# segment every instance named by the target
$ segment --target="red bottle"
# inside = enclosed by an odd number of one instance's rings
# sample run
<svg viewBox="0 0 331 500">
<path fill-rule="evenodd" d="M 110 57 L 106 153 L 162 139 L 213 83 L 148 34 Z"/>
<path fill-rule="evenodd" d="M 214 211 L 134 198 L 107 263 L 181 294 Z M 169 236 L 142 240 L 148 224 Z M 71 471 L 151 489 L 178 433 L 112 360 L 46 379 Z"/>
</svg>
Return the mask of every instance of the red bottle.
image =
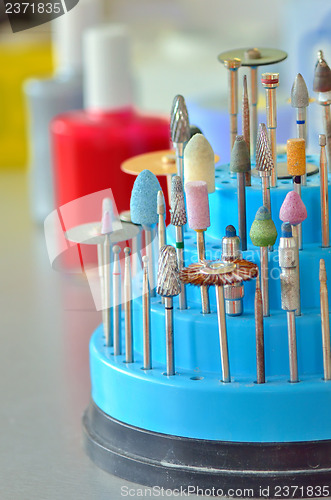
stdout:
<svg viewBox="0 0 331 500">
<path fill-rule="evenodd" d="M 139 114 L 132 108 L 132 81 L 129 60 L 130 45 L 127 31 L 124 26 L 113 25 L 93 28 L 87 32 L 84 38 L 84 98 L 85 110 L 70 112 L 56 117 L 51 124 L 51 133 L 53 152 L 56 205 L 60 207 L 69 202 L 81 197 L 106 188 L 112 188 L 118 212 L 128 209 L 132 187 L 135 177 L 124 173 L 120 170 L 121 164 L 130 157 L 147 152 L 160 150 L 169 148 L 169 123 L 167 119 Z M 64 221 L 67 228 L 82 223 L 92 221 L 95 214 L 87 213 L 72 214 L 71 220 Z M 164 177 L 160 181 L 166 196 L 166 182 Z M 97 213 L 100 219 L 100 207 L 96 207 Z"/>
</svg>

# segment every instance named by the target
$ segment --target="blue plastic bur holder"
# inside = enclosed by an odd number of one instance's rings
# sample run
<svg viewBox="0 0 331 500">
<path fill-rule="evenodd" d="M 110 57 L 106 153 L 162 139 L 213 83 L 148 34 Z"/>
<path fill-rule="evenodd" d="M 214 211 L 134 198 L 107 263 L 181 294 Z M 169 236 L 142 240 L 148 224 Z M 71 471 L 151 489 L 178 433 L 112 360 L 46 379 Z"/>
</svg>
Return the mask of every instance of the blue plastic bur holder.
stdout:
<svg viewBox="0 0 331 500">
<path fill-rule="evenodd" d="M 165 376 L 166 347 L 164 323 L 164 307 L 159 296 L 151 300 L 152 370 L 143 370 L 142 297 L 134 299 L 133 312 L 135 363 L 126 364 L 123 356 L 114 356 L 111 348 L 106 348 L 101 325 L 93 334 L 90 345 L 92 401 L 83 418 L 86 449 L 91 458 L 102 468 L 125 479 L 151 486 L 158 485 L 168 488 L 186 487 L 194 483 L 205 490 L 211 486 L 227 489 L 253 488 L 258 498 L 260 488 L 270 488 L 267 497 L 274 498 L 276 486 L 280 487 L 279 498 L 286 498 L 286 486 L 295 484 L 301 487 L 291 493 L 292 497 L 309 496 L 308 487 L 331 487 L 331 382 L 323 380 L 323 365 L 318 270 L 320 258 L 324 258 L 327 271 L 331 270 L 331 250 L 321 248 L 320 224 L 319 179 L 315 174 L 302 189 L 302 197 L 308 212 L 308 218 L 303 224 L 303 249 L 300 253 L 302 315 L 296 318 L 299 382 L 290 384 L 286 312 L 281 310 L 278 252 L 277 243 L 269 256 L 270 317 L 264 318 L 266 384 L 256 384 L 256 363 L 254 301 L 255 281 L 245 283 L 244 312 L 241 316 L 226 316 L 231 383 L 221 383 L 220 347 L 214 288 L 209 290 L 211 314 L 202 315 L 199 288 L 187 286 L 188 310 L 178 309 L 178 298 L 174 299 L 175 376 Z M 217 171 L 216 192 L 209 196 L 212 223 L 206 234 L 206 258 L 220 258 L 222 237 L 228 224 L 237 225 L 236 179 L 231 177 L 226 166 Z M 271 191 L 272 218 L 280 235 L 279 210 L 287 192 L 292 189 L 292 181 L 279 181 L 279 185 Z M 252 178 L 252 187 L 247 187 L 247 227 L 251 224 L 262 201 L 260 180 Z M 196 235 L 185 231 L 185 265 L 196 261 Z M 259 251 L 248 240 L 248 248 L 243 257 L 259 264 Z M 167 244 L 175 244 L 174 228 L 167 229 Z"/>
</svg>

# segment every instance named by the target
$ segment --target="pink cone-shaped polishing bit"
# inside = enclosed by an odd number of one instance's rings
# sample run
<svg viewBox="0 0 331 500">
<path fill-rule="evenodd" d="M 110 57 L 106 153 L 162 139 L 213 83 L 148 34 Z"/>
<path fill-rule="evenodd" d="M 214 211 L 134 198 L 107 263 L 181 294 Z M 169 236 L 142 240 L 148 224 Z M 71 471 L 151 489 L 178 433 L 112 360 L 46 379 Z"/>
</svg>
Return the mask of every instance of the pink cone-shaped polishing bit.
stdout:
<svg viewBox="0 0 331 500">
<path fill-rule="evenodd" d="M 188 223 L 190 228 L 194 230 L 206 230 L 210 225 L 210 218 L 209 205 L 207 185 L 205 181 L 192 181 L 185 184 L 186 199 L 187 209 Z"/>
<path fill-rule="evenodd" d="M 294 191 L 290 191 L 286 196 L 280 210 L 279 216 L 280 220 L 284 222 L 288 222 L 292 225 L 297 225 L 303 222 L 307 217 L 307 211 L 305 206 L 299 194 Z"/>
</svg>

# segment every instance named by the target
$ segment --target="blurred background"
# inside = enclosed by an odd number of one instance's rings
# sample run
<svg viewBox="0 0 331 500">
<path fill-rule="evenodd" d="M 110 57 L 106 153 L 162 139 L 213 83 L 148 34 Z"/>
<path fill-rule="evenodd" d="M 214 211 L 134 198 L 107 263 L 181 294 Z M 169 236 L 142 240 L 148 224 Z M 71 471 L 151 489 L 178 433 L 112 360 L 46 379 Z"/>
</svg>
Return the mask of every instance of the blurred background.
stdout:
<svg viewBox="0 0 331 500">
<path fill-rule="evenodd" d="M 74 279 L 53 271 L 48 258 L 43 231 L 43 221 L 54 206 L 48 124 L 56 112 L 82 107 L 81 84 L 71 83 L 77 100 L 70 99 L 70 92 L 62 100 L 56 83 L 65 77 L 57 76 L 57 56 L 51 41 L 56 28 L 50 23 L 18 33 L 12 33 L 1 1 L 0 12 L 0 216 L 3 231 L 1 249 L 1 315 L 2 345 L 0 351 L 0 378 L 2 442 L 0 456 L 1 500 L 77 498 L 118 499 L 121 481 L 112 478 L 95 467 L 84 454 L 80 442 L 80 417 L 90 398 L 88 344 L 92 331 L 101 321 L 100 312 L 96 311 L 88 286 L 82 275 Z M 102 4 L 101 22 L 126 23 L 132 35 L 132 64 L 134 83 L 134 105 L 140 112 L 157 114 L 168 120 L 172 101 L 176 93 L 185 96 L 192 123 L 201 127 L 222 161 L 228 160 L 227 70 L 216 60 L 219 52 L 240 47 L 271 47 L 288 51 L 288 60 L 266 70 L 280 72 L 280 85 L 277 91 L 278 111 L 278 134 L 281 142 L 295 133 L 295 113 L 289 102 L 291 87 L 297 73 L 302 72 L 312 98 L 312 82 L 318 49 L 323 49 L 326 61 L 331 64 L 331 0 L 279 0 L 272 2 L 261 0 L 109 0 L 93 0 L 96 9 Z M 317 134 L 321 132 L 321 108 L 312 102 L 308 110 L 310 152 L 317 154 Z M 46 92 L 43 82 L 45 78 L 55 82 L 53 95 Z M 264 93 L 260 85 L 259 115 L 264 114 Z M 216 131 L 212 118 L 216 112 L 222 127 Z M 45 101 L 38 100 L 43 91 L 46 96 Z M 239 83 L 246 69 L 241 68 Z"/>
<path fill-rule="evenodd" d="M 285 105 L 296 73 L 301 71 L 312 95 L 313 72 L 317 50 L 322 47 L 327 61 L 331 54 L 330 30 L 331 8 L 329 1 L 291 0 L 279 0 L 267 6 L 264 0 L 243 1 L 197 0 L 104 0 L 103 22 L 123 22 L 129 25 L 133 40 L 133 64 L 135 83 L 135 103 L 139 109 L 168 114 L 174 94 L 182 93 L 188 102 L 206 109 L 226 110 L 227 88 L 227 73 L 217 60 L 217 54 L 225 50 L 240 47 L 273 47 L 288 51 L 288 60 L 277 67 L 268 67 L 280 72 L 279 105 Z M 12 34 L 1 2 L 0 9 L 1 14 L 0 43 L 1 93 L 0 106 L 2 121 L 0 129 L 1 166 L 26 168 L 28 156 L 27 133 L 27 119 L 24 109 L 24 99 L 21 91 L 23 82 L 29 77 L 44 77 L 51 74 L 55 65 L 50 43 L 53 28 L 51 23 L 19 33 Z M 311 121 L 315 120 L 314 105 L 309 110 Z"/>
</svg>

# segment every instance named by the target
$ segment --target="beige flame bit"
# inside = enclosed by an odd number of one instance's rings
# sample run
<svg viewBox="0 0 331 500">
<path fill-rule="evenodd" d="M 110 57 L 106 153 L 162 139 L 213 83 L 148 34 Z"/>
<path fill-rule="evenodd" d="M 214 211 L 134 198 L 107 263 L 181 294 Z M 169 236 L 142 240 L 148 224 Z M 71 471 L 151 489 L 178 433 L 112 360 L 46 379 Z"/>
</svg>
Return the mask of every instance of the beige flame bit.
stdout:
<svg viewBox="0 0 331 500">
<path fill-rule="evenodd" d="M 330 333 L 329 310 L 328 296 L 327 279 L 327 275 L 325 265 L 325 261 L 322 259 L 320 259 L 319 277 L 320 283 L 320 296 L 321 318 L 322 337 L 323 355 L 324 379 L 327 380 L 331 380 L 331 366 L 330 343 Z"/>
</svg>

